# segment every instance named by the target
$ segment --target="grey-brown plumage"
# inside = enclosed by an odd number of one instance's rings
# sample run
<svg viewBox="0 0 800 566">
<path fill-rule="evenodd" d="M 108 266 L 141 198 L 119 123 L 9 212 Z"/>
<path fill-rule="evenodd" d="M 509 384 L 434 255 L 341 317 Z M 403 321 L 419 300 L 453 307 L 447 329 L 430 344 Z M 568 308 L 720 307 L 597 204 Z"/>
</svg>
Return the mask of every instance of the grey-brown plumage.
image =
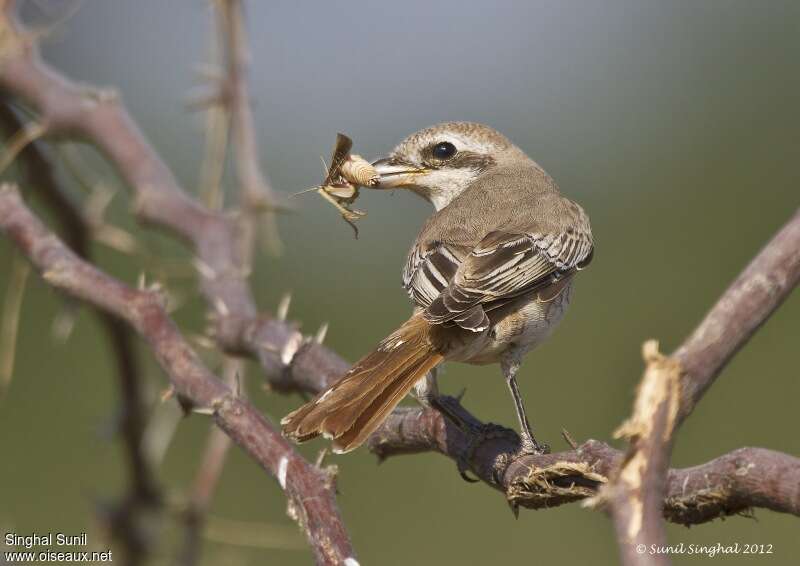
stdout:
<svg viewBox="0 0 800 566">
<path fill-rule="evenodd" d="M 592 260 L 593 242 L 589 221 L 581 207 L 561 195 L 553 179 L 504 136 L 485 126 L 469 123 L 445 123 L 415 133 L 402 142 L 389 157 L 374 163 L 381 177 L 378 188 L 408 188 L 433 203 L 437 210 L 426 222 L 411 249 L 403 273 L 403 283 L 416 308 L 416 315 L 327 391 L 282 421 L 286 435 L 300 441 L 322 434 L 334 438 L 334 448 L 344 452 L 361 444 L 414 384 L 428 374 L 419 389 L 425 397 L 437 394 L 428 372 L 442 361 L 458 361 L 476 364 L 500 362 L 515 402 L 522 430 L 523 450 L 540 450 L 531 433 L 514 377 L 524 354 L 547 338 L 563 315 L 571 297 L 573 277 Z"/>
</svg>

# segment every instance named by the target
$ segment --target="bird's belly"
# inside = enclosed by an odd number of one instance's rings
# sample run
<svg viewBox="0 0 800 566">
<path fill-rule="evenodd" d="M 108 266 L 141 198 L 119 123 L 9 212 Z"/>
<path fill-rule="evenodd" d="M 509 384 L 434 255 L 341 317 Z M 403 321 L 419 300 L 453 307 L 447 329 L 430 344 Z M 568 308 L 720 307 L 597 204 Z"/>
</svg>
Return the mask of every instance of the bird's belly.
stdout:
<svg viewBox="0 0 800 566">
<path fill-rule="evenodd" d="M 492 328 L 481 342 L 481 346 L 472 348 L 463 361 L 473 364 L 485 364 L 499 362 L 505 353 L 513 349 L 519 355 L 523 355 L 536 347 L 547 339 L 564 316 L 572 295 L 572 287 L 570 283 L 556 298 L 545 302 L 540 300 L 537 295 L 523 300 L 492 321 Z"/>
</svg>

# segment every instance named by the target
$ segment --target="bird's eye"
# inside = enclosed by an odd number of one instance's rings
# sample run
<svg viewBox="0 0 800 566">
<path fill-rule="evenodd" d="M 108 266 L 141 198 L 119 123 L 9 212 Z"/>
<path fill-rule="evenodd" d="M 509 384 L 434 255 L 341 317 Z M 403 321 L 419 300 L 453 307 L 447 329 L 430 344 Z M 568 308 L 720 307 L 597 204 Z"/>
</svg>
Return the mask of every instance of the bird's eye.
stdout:
<svg viewBox="0 0 800 566">
<path fill-rule="evenodd" d="M 446 160 L 451 158 L 455 155 L 456 151 L 456 147 L 450 142 L 444 141 L 445 142 L 440 142 L 435 145 L 432 152 L 433 157 L 438 160 Z"/>
</svg>

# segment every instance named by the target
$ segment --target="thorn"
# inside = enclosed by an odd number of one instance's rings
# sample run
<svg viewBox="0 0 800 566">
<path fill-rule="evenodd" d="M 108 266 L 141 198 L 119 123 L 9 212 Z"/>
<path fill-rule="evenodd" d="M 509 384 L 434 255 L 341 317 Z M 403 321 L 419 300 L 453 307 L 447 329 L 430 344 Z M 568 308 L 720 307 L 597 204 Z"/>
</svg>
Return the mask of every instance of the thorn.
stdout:
<svg viewBox="0 0 800 566">
<path fill-rule="evenodd" d="M 24 126 L 12 135 L 9 141 L 5 144 L 5 148 L 0 159 L 0 173 L 4 172 L 13 162 L 26 146 L 35 141 L 47 133 L 47 128 L 44 124 L 33 122 Z"/>
<path fill-rule="evenodd" d="M 234 396 L 237 398 L 241 398 L 242 389 L 241 376 L 240 372 L 236 371 L 234 379 Z"/>
<path fill-rule="evenodd" d="M 214 415 L 215 411 L 215 409 L 210 407 L 195 407 L 193 408 L 192 408 L 191 412 L 201 415 L 210 416 Z"/>
<path fill-rule="evenodd" d="M 314 341 L 318 344 L 322 344 L 324 341 L 328 331 L 329 326 L 329 322 L 324 322 L 320 327 L 317 332 L 315 336 Z"/>
<path fill-rule="evenodd" d="M 578 448 L 578 446 L 569 433 L 565 428 L 562 428 L 561 432 L 564 439 L 569 446 L 574 450 Z"/>
<path fill-rule="evenodd" d="M 214 306 L 217 311 L 220 315 L 224 317 L 229 316 L 230 312 L 227 306 L 221 298 L 215 296 L 214 302 Z"/>
<path fill-rule="evenodd" d="M 464 397 L 466 393 L 466 387 L 465 387 L 461 389 L 461 390 L 455 397 L 458 402 L 461 403 L 461 402 Z"/>
<path fill-rule="evenodd" d="M 199 258 L 195 257 L 191 261 L 193 266 L 201 276 L 207 279 L 213 280 L 217 278 L 217 273 L 206 263 Z"/>
<path fill-rule="evenodd" d="M 67 342 L 71 336 L 75 325 L 77 305 L 67 305 L 67 308 L 58 313 L 54 319 L 51 328 L 51 333 L 54 340 L 58 343 L 63 344 Z"/>
<path fill-rule="evenodd" d="M 519 506 L 515 503 L 508 499 L 508 503 L 512 513 L 517 521 L 519 517 Z"/>
<path fill-rule="evenodd" d="M 281 360 L 286 367 L 290 366 L 293 361 L 294 357 L 304 342 L 304 337 L 299 333 L 293 333 L 286 342 L 281 350 L 280 355 Z"/>
<path fill-rule="evenodd" d="M 198 95 L 189 95 L 184 101 L 185 108 L 190 111 L 202 111 L 226 105 L 227 97 L 221 92 L 211 92 Z"/>
<path fill-rule="evenodd" d="M 88 89 L 85 93 L 85 97 L 98 103 L 103 104 L 114 103 L 121 99 L 120 94 L 116 89 L 108 87 L 102 88 L 94 88 Z"/>
<path fill-rule="evenodd" d="M 149 292 L 156 294 L 162 294 L 164 290 L 164 288 L 161 282 L 155 281 L 149 285 L 146 290 Z"/>
<path fill-rule="evenodd" d="M 171 385 L 161 393 L 160 398 L 160 402 L 164 403 L 173 398 L 175 394 L 175 391 L 174 386 Z"/>
<path fill-rule="evenodd" d="M 276 315 L 277 319 L 281 321 L 285 321 L 287 317 L 292 298 L 291 292 L 284 294 L 279 303 L 276 311 Z"/>
<path fill-rule="evenodd" d="M 321 468 L 323 463 L 324 458 L 328 455 L 328 447 L 321 449 L 315 461 L 315 465 L 317 468 Z"/>
<path fill-rule="evenodd" d="M 146 288 L 146 276 L 144 271 L 142 271 L 139 275 L 137 281 L 137 289 L 141 291 L 145 290 Z"/>
<path fill-rule="evenodd" d="M 141 247 L 133 235 L 112 225 L 107 224 L 103 224 L 94 229 L 94 237 L 101 243 L 113 249 L 125 254 L 132 255 L 136 253 L 142 253 Z"/>
</svg>

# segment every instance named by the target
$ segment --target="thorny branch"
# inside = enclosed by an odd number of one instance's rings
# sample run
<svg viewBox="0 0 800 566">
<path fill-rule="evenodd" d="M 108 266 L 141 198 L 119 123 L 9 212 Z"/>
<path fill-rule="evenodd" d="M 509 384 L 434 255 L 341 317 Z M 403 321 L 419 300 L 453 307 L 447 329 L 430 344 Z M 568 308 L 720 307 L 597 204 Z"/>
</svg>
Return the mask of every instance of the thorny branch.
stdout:
<svg viewBox="0 0 800 566">
<path fill-rule="evenodd" d="M 222 103 L 230 113 L 232 134 L 235 151 L 235 168 L 239 184 L 239 200 L 241 212 L 244 216 L 242 229 L 250 233 L 243 238 L 246 244 L 242 253 L 248 256 L 252 255 L 253 236 L 256 229 L 256 222 L 263 213 L 266 218 L 267 241 L 275 251 L 279 251 L 281 246 L 277 233 L 274 213 L 276 208 L 275 197 L 260 165 L 258 144 L 249 90 L 247 83 L 247 70 L 250 57 L 245 26 L 244 9 L 241 0 L 216 0 L 217 19 L 220 32 L 220 43 L 225 45 L 224 54 L 226 77 L 220 86 Z"/>
<path fill-rule="evenodd" d="M 133 289 L 114 279 L 82 260 L 72 252 L 33 215 L 23 203 L 17 190 L 9 185 L 0 187 L 0 227 L 30 260 L 48 283 L 123 320 L 144 338 L 167 375 L 175 392 L 193 406 L 197 412 L 212 414 L 217 425 L 223 430 L 267 471 L 276 478 L 290 501 L 290 512 L 305 530 L 318 562 L 322 564 L 341 564 L 352 557 L 353 552 L 334 500 L 333 476 L 329 471 L 310 465 L 294 449 L 252 405 L 240 397 L 207 369 L 184 340 L 164 309 L 164 298 L 157 288 Z"/>
<path fill-rule="evenodd" d="M 213 335 L 220 348 L 230 353 L 256 353 L 272 372 L 278 369 L 283 359 L 302 342 L 302 336 L 282 321 L 277 321 L 279 327 L 292 337 L 289 348 L 263 340 L 260 329 L 273 326 L 269 317 L 259 316 L 246 280 L 248 268 L 238 217 L 205 208 L 182 189 L 167 166 L 140 132 L 122 105 L 116 93 L 96 90 L 71 82 L 43 62 L 33 39 L 20 28 L 13 15 L 13 2 L 5 1 L 0 22 L 0 88 L 30 105 L 46 135 L 58 137 L 77 137 L 92 143 L 107 156 L 133 191 L 136 215 L 142 220 L 167 229 L 194 246 L 201 290 L 212 307 Z M 240 423 L 225 411 L 231 417 L 220 423 L 237 443 L 246 443 L 249 453 L 280 481 L 290 498 L 290 514 L 302 525 L 319 563 L 339 563 L 352 556 L 352 550 L 334 502 L 332 480 L 327 474 L 307 462 L 262 419 L 255 425 L 253 416 Z M 183 394 L 186 399 L 195 403 L 195 396 Z M 259 433 L 263 428 L 269 428 L 269 434 Z"/>
<path fill-rule="evenodd" d="M 649 528 L 656 513 L 676 523 L 695 524 L 758 507 L 800 515 L 800 459 L 762 448 L 742 448 L 693 468 L 667 470 L 672 435 L 732 356 L 790 293 L 800 277 L 800 217 L 798 213 L 738 278 L 687 341 L 672 356 L 648 355 L 649 365 L 638 397 L 647 411 L 635 410 L 633 421 L 639 426 L 623 428 L 633 445 L 626 456 L 601 442 L 589 441 L 572 450 L 550 455 L 511 457 L 519 443 L 515 433 L 496 428 L 491 436 L 466 434 L 445 422 L 439 414 L 427 409 L 398 409 L 370 440 L 370 448 L 381 457 L 434 450 L 454 459 L 467 457 L 471 471 L 483 481 L 504 492 L 513 507 L 541 508 L 596 496 L 600 487 L 610 484 L 595 501 L 609 503 L 616 516 L 623 546 L 640 535 L 646 540 L 658 540 L 659 530 Z M 242 256 L 236 220 L 201 206 L 178 186 L 170 171 L 140 134 L 113 92 L 92 91 L 74 84 L 43 63 L 36 52 L 36 46 L 8 18 L 1 51 L 0 86 L 31 105 L 47 135 L 78 136 L 92 142 L 110 158 L 134 192 L 139 218 L 172 231 L 194 246 L 202 291 L 214 309 L 214 337 L 222 350 L 252 355 L 260 362 L 272 387 L 282 391 L 318 392 L 349 368 L 344 360 L 315 341 L 307 339 L 283 320 L 258 313 L 245 280 L 248 262 Z M 298 489 L 307 476 L 291 473 L 296 467 L 307 466 L 244 401 L 229 398 L 217 407 L 217 421 L 270 471 Z M 656 404 L 647 404 L 649 366 L 662 363 L 679 368 L 664 373 L 680 375 L 679 402 L 675 413 L 673 380 L 658 378 L 650 385 L 669 394 L 655 397 Z M 203 368 L 198 391 L 194 378 L 175 387 L 201 406 L 210 399 Z M 175 374 L 174 360 L 166 354 L 163 336 L 150 344 L 165 365 Z M 613 495 L 630 478 L 629 495 L 616 510 Z M 274 452 L 280 448 L 290 455 L 276 471 Z M 228 404 L 248 409 L 235 416 Z M 173 326 L 166 342 L 175 345 Z M 185 346 L 180 357 L 194 358 Z M 309 527 L 309 538 L 315 545 L 314 530 Z M 190 363 L 189 375 L 200 371 Z M 102 305 L 114 312 L 114 303 Z M 479 427 L 482 423 L 464 411 Z"/>
<path fill-rule="evenodd" d="M 277 251 L 280 243 L 271 209 L 274 198 L 259 164 L 258 151 L 254 124 L 246 78 L 247 44 L 242 3 L 238 0 L 216 0 L 215 6 L 220 52 L 227 71 L 219 85 L 219 110 L 230 115 L 232 124 L 237 178 L 239 182 L 237 193 L 240 217 L 239 222 L 240 232 L 238 242 L 245 267 L 249 271 L 252 264 L 257 225 L 262 212 L 268 212 L 267 239 Z M 201 539 L 206 513 L 223 468 L 231 440 L 217 428 L 211 430 L 206 448 L 184 513 L 186 529 L 180 562 L 187 566 L 198 563 L 202 546 Z M 225 363 L 225 381 L 231 387 L 235 387 L 245 369 L 241 359 L 227 357 Z M 227 139 L 218 148 L 218 155 L 209 154 L 209 159 L 218 161 L 218 165 L 208 164 L 209 170 L 223 171 L 228 146 Z M 213 148 L 215 141 L 215 132 L 209 127 L 208 142 Z"/>
</svg>

